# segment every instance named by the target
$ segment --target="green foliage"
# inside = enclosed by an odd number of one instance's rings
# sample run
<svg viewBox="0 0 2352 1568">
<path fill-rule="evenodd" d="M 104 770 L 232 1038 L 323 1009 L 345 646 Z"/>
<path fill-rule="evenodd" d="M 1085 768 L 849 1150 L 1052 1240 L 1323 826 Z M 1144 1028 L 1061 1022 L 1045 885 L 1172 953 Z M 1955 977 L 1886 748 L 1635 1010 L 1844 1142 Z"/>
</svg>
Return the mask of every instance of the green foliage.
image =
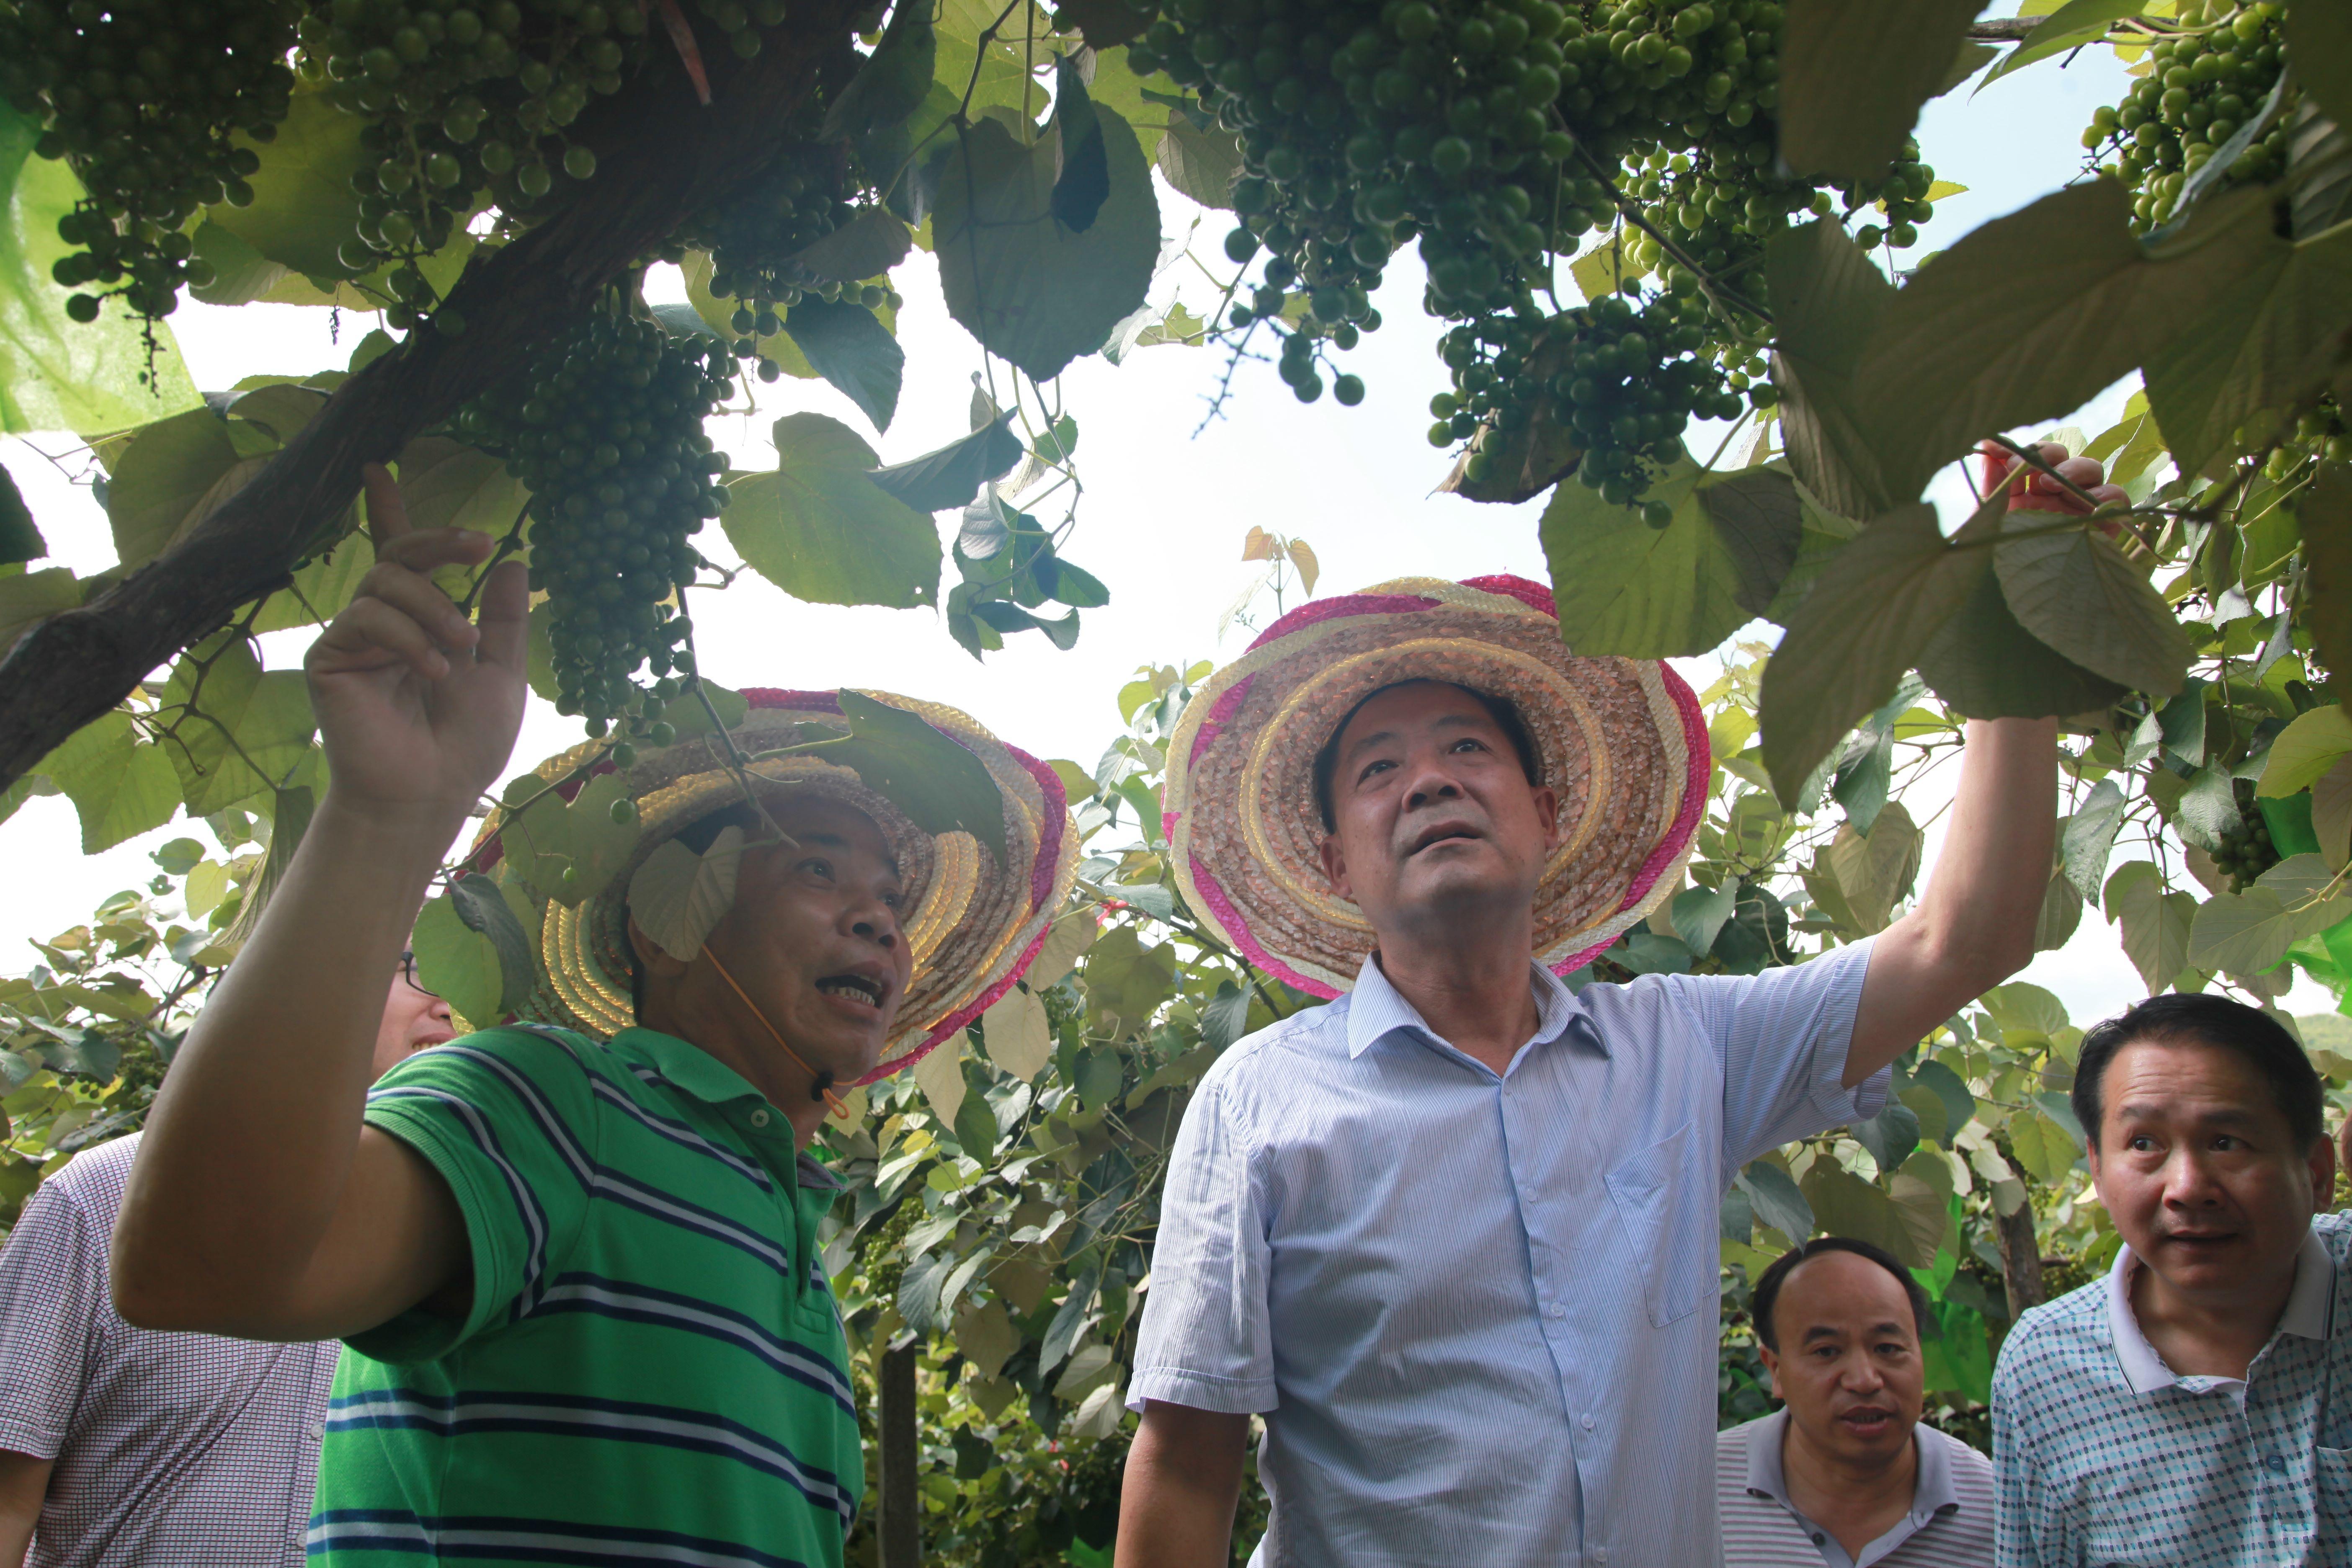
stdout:
<svg viewBox="0 0 2352 1568">
<path fill-rule="evenodd" d="M 750 564 L 795 595 L 812 602 L 913 606 L 936 602 L 940 549 L 931 521 L 877 485 L 871 478 L 879 459 L 851 430 L 824 415 L 797 413 L 776 421 L 773 433 L 780 464 L 773 473 L 753 475 L 733 481 L 733 501 L 721 518 L 730 539 Z"/>
<path fill-rule="evenodd" d="M 1064 138 L 1070 133 L 1060 110 L 1035 139 L 998 118 L 985 118 L 960 135 L 938 177 L 938 206 L 933 219 L 942 289 L 950 313 L 989 349 L 1039 380 L 1056 375 L 1073 358 L 1098 348 L 1117 323 L 1144 300 L 1159 250 L 1159 214 L 1146 163 L 1132 129 L 1108 107 L 1087 104 L 1086 135 L 1102 149 L 1100 175 L 1107 191 L 1081 229 L 1056 209 L 1056 194 L 1071 175 Z M 1030 300 L 1053 299 L 1051 310 L 1032 309 Z"/>
</svg>

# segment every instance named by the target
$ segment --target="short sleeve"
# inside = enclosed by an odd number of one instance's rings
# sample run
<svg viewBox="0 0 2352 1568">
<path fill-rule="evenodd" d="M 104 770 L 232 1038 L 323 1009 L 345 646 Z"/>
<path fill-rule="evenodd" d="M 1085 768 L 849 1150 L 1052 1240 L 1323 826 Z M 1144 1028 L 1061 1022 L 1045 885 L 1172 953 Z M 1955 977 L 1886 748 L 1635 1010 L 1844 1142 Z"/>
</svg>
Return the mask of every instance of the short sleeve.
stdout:
<svg viewBox="0 0 2352 1568">
<path fill-rule="evenodd" d="M 111 1313 L 107 1268 L 111 1216 L 92 1217 L 60 1174 L 36 1190 L 0 1253 L 0 1448 L 44 1459 L 55 1459 L 66 1441 L 79 1403 L 91 1342 Z"/>
<path fill-rule="evenodd" d="M 1890 1074 L 1884 1069 L 1851 1091 L 1842 1082 L 1872 944 L 1864 941 L 1802 963 L 1773 968 L 1753 976 L 1664 976 L 1714 1049 L 1722 1071 L 1724 1170 L 1734 1173 L 1759 1154 L 1796 1139 L 1874 1114 L 1885 1102 Z"/>
<path fill-rule="evenodd" d="M 1212 1081 L 1197 1093 L 1184 1115 L 1163 1187 L 1151 1276 L 1129 1394 L 1128 1407 L 1140 1412 L 1150 1399 L 1223 1414 L 1266 1412 L 1276 1406 L 1269 1317 L 1266 1205 L 1250 1141 L 1236 1121 L 1222 1084 Z"/>
<path fill-rule="evenodd" d="M 464 1320 L 416 1309 L 346 1341 L 353 1349 L 376 1360 L 397 1363 L 436 1360 L 477 1336 L 520 1321 L 535 1309 L 586 1218 L 597 1162 L 592 1072 L 571 1041 L 552 1033 L 505 1029 L 469 1037 L 414 1055 L 384 1077 L 369 1094 L 364 1121 L 416 1151 L 446 1180 L 467 1226 L 473 1291 Z"/>
</svg>

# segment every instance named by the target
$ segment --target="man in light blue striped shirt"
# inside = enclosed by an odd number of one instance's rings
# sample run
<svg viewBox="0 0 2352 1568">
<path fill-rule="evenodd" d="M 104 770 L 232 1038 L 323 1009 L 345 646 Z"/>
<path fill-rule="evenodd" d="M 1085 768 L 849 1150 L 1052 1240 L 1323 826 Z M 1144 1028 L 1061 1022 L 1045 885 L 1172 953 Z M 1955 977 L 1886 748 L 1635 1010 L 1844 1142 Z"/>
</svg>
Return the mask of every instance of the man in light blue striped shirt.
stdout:
<svg viewBox="0 0 2352 1568">
<path fill-rule="evenodd" d="M 1251 1415 L 1266 1421 L 1260 1465 L 1273 1507 L 1258 1564 L 1579 1564 L 1592 1568 L 1704 1568 L 1719 1561 L 1714 1478 L 1717 1204 L 1732 1173 L 1772 1146 L 1875 1110 L 1889 1062 L 1958 1006 L 2025 963 L 2053 851 L 2053 732 L 2048 721 L 1974 722 L 1942 862 L 1919 905 L 1872 942 L 1751 977 L 1661 975 L 1572 991 L 1536 961 L 1534 905 L 1567 813 L 1524 731 L 1542 729 L 1437 652 L 1401 668 L 1316 739 L 1329 889 L 1361 911 L 1378 944 L 1345 997 L 1286 1019 L 1230 1048 L 1202 1080 L 1171 1158 L 1129 1403 L 1144 1415 L 1127 1468 L 1118 1554 L 1122 1568 L 1223 1563 Z M 1260 660 L 1246 697 L 1212 710 L 1245 733 L 1254 703 L 1284 703 L 1281 665 Z M 1242 887 L 1248 867 L 1214 863 L 1204 835 L 1192 848 L 1219 886 Z"/>
</svg>

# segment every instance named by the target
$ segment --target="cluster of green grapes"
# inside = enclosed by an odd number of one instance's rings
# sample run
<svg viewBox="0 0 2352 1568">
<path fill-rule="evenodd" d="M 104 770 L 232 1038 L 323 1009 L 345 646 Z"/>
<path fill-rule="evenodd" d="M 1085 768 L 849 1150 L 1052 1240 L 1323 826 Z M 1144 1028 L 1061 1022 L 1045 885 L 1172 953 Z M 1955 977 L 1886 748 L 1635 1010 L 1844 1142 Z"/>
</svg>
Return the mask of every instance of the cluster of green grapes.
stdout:
<svg viewBox="0 0 2352 1568">
<path fill-rule="evenodd" d="M 346 265 L 371 268 L 383 257 L 411 257 L 438 248 L 488 193 L 505 210 L 527 213 L 553 190 L 559 174 L 579 182 L 594 176 L 596 156 L 565 133 L 595 97 L 619 92 L 625 75 L 668 45 L 647 43 L 647 8 L 635 0 L 330 0 L 303 21 L 300 38 L 309 56 L 323 61 L 338 105 L 371 120 L 362 136 L 372 164 L 352 176 L 362 201 L 358 231 L 343 248 Z M 739 56 L 757 54 L 762 28 L 782 21 L 784 0 L 700 0 L 700 11 L 724 32 Z M 402 274 L 404 313 L 420 316 L 431 306 L 414 271 Z"/>
<path fill-rule="evenodd" d="M 798 254 L 853 220 L 857 210 L 835 194 L 831 184 L 811 171 L 817 158 L 786 155 L 768 178 L 709 218 L 689 227 L 684 243 L 710 251 L 713 266 L 709 286 L 715 296 L 739 301 L 729 324 L 737 335 L 732 350 L 740 359 L 755 360 L 761 379 L 774 382 L 782 373 L 779 364 L 759 353 L 759 342 L 782 329 L 782 314 L 809 297 L 833 301 L 847 298 L 872 309 L 899 303 L 895 292 L 880 284 L 848 284 L 814 277 L 795 260 Z"/>
<path fill-rule="evenodd" d="M 19 0 L 0 6 L 0 90 L 22 113 L 45 126 L 35 151 L 70 163 L 88 195 L 58 221 L 58 237 L 78 248 L 58 259 L 52 271 L 60 286 L 99 289 L 69 297 L 67 310 L 78 321 L 96 320 L 102 293 L 120 293 L 133 310 L 152 320 L 172 312 L 181 283 L 211 280 L 183 226 L 199 206 L 224 201 L 248 205 L 258 160 L 252 149 L 231 144 L 234 131 L 266 142 L 287 113 L 295 78 L 286 63 L 300 7 L 297 0 L 214 0 L 200 11 L 168 0 Z"/>
<path fill-rule="evenodd" d="M 2082 138 L 2086 151 L 2114 153 L 2114 169 L 2135 192 L 2134 226 L 2143 234 L 2171 216 L 2185 183 L 2263 107 L 2285 66 L 2285 48 L 2279 20 L 2281 6 L 2267 0 L 2242 7 L 2188 0 L 2175 21 L 2185 30 L 2158 42 L 2148 51 L 2150 68 L 2118 105 L 2099 107 Z M 2229 170 L 2230 181 L 2243 184 L 2271 181 L 2284 173 L 2286 115 L 2279 115 L 2273 128 L 2248 146 Z"/>
<path fill-rule="evenodd" d="M 2220 846 L 2211 855 L 2217 868 L 2231 878 L 2231 892 L 2242 893 L 2283 858 L 2273 843 L 2268 826 L 2256 804 L 2253 784 L 2241 779 L 2235 784 L 2237 816 L 2221 829 Z"/>
<path fill-rule="evenodd" d="M 1776 173 L 1774 142 L 1782 6 L 1775 0 L 1171 0 L 1130 54 L 1138 70 L 1164 69 L 1241 136 L 1244 160 L 1225 253 L 1243 265 L 1267 250 L 1259 282 L 1228 323 L 1278 317 L 1284 379 L 1307 401 L 1325 388 L 1316 362 L 1379 321 L 1369 299 L 1395 248 L 1417 240 L 1428 279 L 1425 309 L 1460 323 L 1444 340 L 1455 389 L 1433 402 L 1433 442 L 1446 446 L 1489 426 L 1508 432 L 1547 409 L 1591 444 L 1580 475 L 1612 497 L 1638 500 L 1689 417 L 1736 415 L 1745 390 L 1760 407 L 1772 400 L 1759 357 L 1762 246 L 1794 213 L 1836 210 L 1832 196 Z M 1616 222 L 1622 205 L 1654 228 L 1628 248 L 1658 285 L 1562 314 L 1537 301 L 1551 294 L 1554 258 L 1574 253 L 1580 237 Z M 1932 176 L 1912 148 L 1885 179 L 1845 191 L 1847 211 L 1885 200 L 1888 225 L 1864 229 L 1866 243 L 1914 244 Z M 1540 342 L 1551 371 L 1531 369 Z"/>
<path fill-rule="evenodd" d="M 689 539 L 724 508 L 726 456 L 713 451 L 702 424 L 731 383 L 732 363 L 724 346 L 703 340 L 674 340 L 656 324 L 620 310 L 606 308 L 530 370 L 462 411 L 458 430 L 499 455 L 531 492 L 531 586 L 548 593 L 559 711 L 586 717 L 591 736 L 603 736 L 611 721 L 644 708 L 636 679 L 641 668 L 650 672 L 654 697 L 667 699 L 692 666 L 688 621 L 673 610 L 676 587 L 690 579 L 698 559 Z"/>
</svg>

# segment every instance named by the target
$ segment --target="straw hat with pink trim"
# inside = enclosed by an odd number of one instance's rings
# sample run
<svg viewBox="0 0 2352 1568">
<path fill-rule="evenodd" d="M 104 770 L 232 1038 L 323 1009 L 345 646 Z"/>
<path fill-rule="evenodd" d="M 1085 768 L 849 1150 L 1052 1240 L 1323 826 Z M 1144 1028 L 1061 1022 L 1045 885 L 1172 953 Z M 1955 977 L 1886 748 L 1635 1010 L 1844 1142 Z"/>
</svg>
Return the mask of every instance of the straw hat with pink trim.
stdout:
<svg viewBox="0 0 2352 1568">
<path fill-rule="evenodd" d="M 880 1064 L 860 1082 L 870 1082 L 910 1065 L 958 1032 L 1008 991 L 1034 958 L 1075 876 L 1076 844 L 1067 825 L 1066 791 L 1055 771 L 952 709 L 877 691 L 859 694 L 916 716 L 978 758 L 997 788 L 1003 809 L 1003 859 L 962 830 L 929 833 L 855 771 L 812 753 L 761 756 L 845 726 L 838 693 L 754 689 L 743 691 L 750 711 L 729 733 L 749 763 L 751 786 L 770 800 L 813 793 L 856 806 L 878 824 L 899 865 L 906 896 L 900 921 L 913 952 L 914 971 Z M 634 1024 L 627 931 L 632 889 L 646 886 L 636 875 L 677 835 L 743 801 L 743 789 L 715 734 L 696 734 L 662 748 L 643 748 L 625 774 L 625 792 L 635 804 L 640 834 L 626 860 L 575 906 L 531 892 L 539 910 L 538 980 L 522 1018 L 606 1037 Z M 468 863 L 488 873 L 530 824 L 499 809 L 490 815 Z M 593 742 L 551 758 L 533 772 L 542 779 L 563 780 L 598 749 Z"/>
<path fill-rule="evenodd" d="M 1705 808 L 1709 757 L 1706 727 L 1695 693 L 1664 661 L 1575 655 L 1563 644 L 1549 591 L 1522 577 L 1495 576 L 1466 580 L 1402 579 L 1292 610 L 1195 692 L 1171 737 L 1165 805 L 1175 872 L 1187 900 L 1213 931 L 1268 973 L 1311 994 L 1331 998 L 1351 986 L 1375 940 L 1360 910 L 1328 890 L 1318 851 L 1323 834 L 1312 787 L 1313 760 L 1346 715 L 1370 693 L 1400 681 L 1433 679 L 1512 700 L 1536 742 L 1545 781 L 1559 793 L 1561 841 L 1535 893 L 1537 958 L 1559 973 L 1582 966 L 1647 914 L 1676 885 Z"/>
</svg>

